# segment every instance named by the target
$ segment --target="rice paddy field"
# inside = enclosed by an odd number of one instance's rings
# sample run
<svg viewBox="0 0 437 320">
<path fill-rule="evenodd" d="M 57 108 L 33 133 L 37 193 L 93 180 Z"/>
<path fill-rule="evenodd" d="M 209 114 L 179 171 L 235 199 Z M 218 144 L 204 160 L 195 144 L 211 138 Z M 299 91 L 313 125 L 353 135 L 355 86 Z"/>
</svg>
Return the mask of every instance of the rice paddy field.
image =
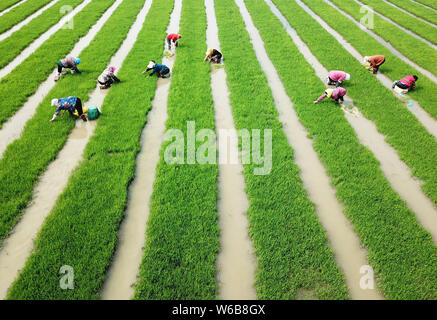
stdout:
<svg viewBox="0 0 437 320">
<path fill-rule="evenodd" d="M 0 0 L 0 300 L 437 300 L 437 0 Z M 51 99 L 78 96 L 85 107 L 97 106 L 102 113 L 95 121 L 65 116 L 49 121 L 55 111 Z M 342 70 L 351 76 L 340 85 L 348 91 L 341 105 L 328 98 L 313 104 L 329 87 L 326 77 L 330 70 Z M 58 61 L 66 57 L 80 57 L 80 73 L 66 72 L 56 81 Z M 120 81 L 107 89 L 99 89 L 98 77 L 108 66 L 113 66 Z M 408 75 L 417 75 L 416 89 L 406 93 L 393 90 L 392 83 Z M 169 67 L 171 76 L 165 78 L 143 73 L 151 60 Z M 385 62 L 375 75 L 363 65 L 364 56 L 385 55 Z M 220 51 L 224 56 L 218 65 L 204 60 L 208 47 Z M 165 35 L 173 33 L 183 36 L 169 50 Z"/>
</svg>

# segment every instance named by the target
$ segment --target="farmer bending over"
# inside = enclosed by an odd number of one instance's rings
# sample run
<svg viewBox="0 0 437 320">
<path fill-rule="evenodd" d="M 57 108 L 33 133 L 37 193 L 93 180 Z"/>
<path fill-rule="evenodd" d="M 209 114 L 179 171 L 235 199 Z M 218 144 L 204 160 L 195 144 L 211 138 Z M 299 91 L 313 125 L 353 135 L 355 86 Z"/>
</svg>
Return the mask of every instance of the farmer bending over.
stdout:
<svg viewBox="0 0 437 320">
<path fill-rule="evenodd" d="M 114 82 L 120 82 L 120 79 L 117 78 L 114 73 L 116 69 L 115 67 L 111 66 L 110 66 L 100 75 L 98 79 L 98 83 L 100 84 L 100 89 L 106 89 L 110 87 L 111 87 Z"/>
<path fill-rule="evenodd" d="M 344 80 L 350 80 L 350 74 L 346 73 L 342 71 L 336 70 L 332 70 L 334 71 L 330 71 L 327 76 L 327 84 L 330 85 L 334 85 L 337 87 L 341 85 Z"/>
<path fill-rule="evenodd" d="M 167 35 L 166 39 L 169 52 L 171 49 L 171 45 L 173 42 L 176 48 L 178 45 L 178 39 L 182 38 L 180 34 L 176 34 L 172 33 Z"/>
<path fill-rule="evenodd" d="M 75 72 L 79 74 L 81 74 L 82 73 L 78 70 L 77 65 L 81 62 L 80 58 L 67 57 L 57 62 L 58 74 L 55 78 L 56 79 L 53 80 L 58 81 L 61 75 L 63 68 L 70 69 Z"/>
<path fill-rule="evenodd" d="M 404 79 L 394 81 L 392 85 L 392 88 L 401 93 L 406 93 L 416 88 L 415 82 L 419 79 L 416 75 L 412 76 L 408 75 L 403 78 Z"/>
<path fill-rule="evenodd" d="M 376 74 L 379 68 L 385 61 L 385 56 L 383 55 L 377 55 L 373 56 L 368 56 L 364 57 L 364 62 L 366 62 L 370 64 L 370 65 L 368 68 L 370 71 L 373 67 L 373 74 Z"/>
<path fill-rule="evenodd" d="M 152 60 L 151 60 L 148 65 L 146 70 L 145 70 L 141 73 L 144 74 L 153 69 L 149 76 L 153 76 L 153 74 L 157 73 L 158 75 L 158 77 L 164 78 L 168 78 L 170 75 L 170 70 L 167 66 L 163 64 L 159 64 Z"/>
<path fill-rule="evenodd" d="M 63 111 L 62 115 L 63 117 L 66 110 L 69 112 L 71 118 L 72 117 L 75 110 L 77 110 L 79 116 L 85 123 L 87 120 L 86 116 L 83 114 L 82 103 L 80 99 L 80 98 L 72 96 L 69 97 L 56 99 L 52 99 L 51 104 L 51 105 L 56 107 L 56 111 L 50 121 L 51 122 L 59 115 L 60 111 Z"/>
<path fill-rule="evenodd" d="M 347 91 L 347 90 L 341 87 L 334 88 L 336 89 L 328 88 L 326 89 L 324 94 L 314 101 L 314 104 L 319 102 L 323 100 L 323 99 L 327 97 L 332 99 L 335 100 L 336 103 L 341 103 L 345 100 L 342 98 L 346 95 Z"/>
<path fill-rule="evenodd" d="M 219 51 L 215 49 L 209 48 L 206 52 L 206 58 L 205 56 L 204 62 L 208 60 L 217 64 L 221 62 L 222 55 Z"/>
</svg>

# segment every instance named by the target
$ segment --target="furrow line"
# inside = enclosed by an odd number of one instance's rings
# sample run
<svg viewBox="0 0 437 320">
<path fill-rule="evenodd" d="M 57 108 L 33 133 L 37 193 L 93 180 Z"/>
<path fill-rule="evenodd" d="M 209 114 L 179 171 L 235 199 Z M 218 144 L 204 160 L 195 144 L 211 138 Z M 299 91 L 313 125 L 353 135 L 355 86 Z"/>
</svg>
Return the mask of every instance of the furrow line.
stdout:
<svg viewBox="0 0 437 320">
<path fill-rule="evenodd" d="M 332 28 L 306 5 L 302 1 L 298 0 L 296 2 L 324 28 L 328 32 L 356 59 L 361 62 L 363 61 L 363 56 L 348 42 L 334 29 Z M 437 120 L 428 114 L 424 109 L 420 107 L 419 103 L 415 100 L 409 99 L 413 104 L 406 109 L 413 113 L 422 125 L 437 139 Z M 400 99 L 402 98 L 391 90 L 392 86 L 393 80 L 384 75 L 383 73 L 379 72 L 376 76 L 377 79 L 398 98 Z"/>
<path fill-rule="evenodd" d="M 437 45 L 426 39 L 414 32 L 402 26 L 391 19 L 387 17 L 380 13 L 381 12 L 375 11 L 372 7 L 371 12 L 374 13 L 379 16 L 379 17 L 392 24 L 406 33 L 415 38 L 426 44 L 430 47 L 435 50 L 437 50 Z M 362 6 L 364 6 L 369 7 L 369 6 L 358 0 L 353 0 L 353 1 Z"/>
<path fill-rule="evenodd" d="M 398 6 L 393 3 L 386 0 L 383 0 L 386 4 L 391 6 L 403 12 L 408 15 L 425 23 L 432 27 L 437 28 L 437 25 L 422 18 Z"/>
<path fill-rule="evenodd" d="M 0 80 L 6 76 L 10 73 L 19 65 L 37 50 L 47 40 L 60 29 L 77 14 L 85 8 L 92 0 L 86 0 L 72 11 L 61 19 L 57 24 L 52 27 L 27 47 L 18 55 L 10 62 L 4 67 L 0 71 Z"/>
<path fill-rule="evenodd" d="M 36 112 L 37 108 L 36 108 L 45 98 L 56 84 L 53 79 L 57 74 L 57 70 L 56 67 L 46 80 L 41 84 L 33 95 L 29 97 L 27 101 L 23 105 L 15 114 L 4 123 L 0 130 L 0 160 L 2 157 L 4 152 L 11 143 L 20 137 L 28 120 L 32 118 Z M 89 31 L 86 36 L 82 37 L 67 56 L 79 56 L 82 51 L 89 45 L 115 10 L 116 10 L 123 0 L 117 0 L 94 25 Z M 86 6 L 91 0 L 85 0 L 82 5 Z"/>
<path fill-rule="evenodd" d="M 34 19 L 40 15 L 45 11 L 60 1 L 61 0 L 54 0 L 45 6 L 26 18 L 26 19 L 17 24 L 10 29 L 1 34 L 0 35 L 0 41 L 4 40 L 10 36 L 15 32 L 19 30 L 24 26 L 28 24 Z"/>
<path fill-rule="evenodd" d="M 141 148 L 136 157 L 135 177 L 129 187 L 125 217 L 122 222 L 118 234 L 118 243 L 111 266 L 108 271 L 101 293 L 101 298 L 105 300 L 126 300 L 134 297 L 134 284 L 136 283 L 144 247 L 145 239 L 145 232 L 150 211 L 150 202 L 156 173 L 156 169 L 159 159 L 159 153 L 161 145 L 164 140 L 165 123 L 167 119 L 167 102 L 171 79 L 159 78 L 157 82 L 157 87 L 152 103 L 152 108 L 147 115 L 147 122 L 141 134 L 140 140 Z M 182 0 L 175 0 L 174 8 L 170 18 L 170 22 L 166 33 L 178 33 L 182 4 Z M 172 70 L 176 56 L 168 57 L 164 56 L 162 62 Z M 168 45 L 164 42 L 164 48 Z"/>
<path fill-rule="evenodd" d="M 348 13 L 342 10 L 336 5 L 329 0 L 321 0 L 323 1 L 335 9 L 350 20 L 355 24 L 363 31 L 370 35 L 381 44 L 387 48 L 392 54 L 396 55 L 401 59 L 407 63 L 412 67 L 419 71 L 427 77 L 437 85 L 437 76 L 430 71 L 420 66 L 408 58 L 397 49 L 389 42 L 384 39 L 379 35 L 367 28 L 362 25 L 357 21 Z"/>
<path fill-rule="evenodd" d="M 226 300 L 240 299 L 256 300 L 255 281 L 256 259 L 254 255 L 254 249 L 248 233 L 248 221 L 246 215 L 249 205 L 249 201 L 245 189 L 245 182 L 242 174 L 243 168 L 240 159 L 232 159 L 239 154 L 237 143 L 228 142 L 233 138 L 237 141 L 237 136 L 229 98 L 229 90 L 226 83 L 227 74 L 224 68 L 216 68 L 211 66 L 211 89 L 214 103 L 216 132 L 218 141 L 219 170 L 218 175 L 218 190 L 219 194 L 217 206 L 219 215 L 220 237 L 220 249 L 217 259 L 217 278 L 219 290 L 218 298 Z M 221 51 L 214 7 L 214 0 L 205 0 L 208 27 L 206 40 L 208 48 L 214 48 Z"/>
</svg>

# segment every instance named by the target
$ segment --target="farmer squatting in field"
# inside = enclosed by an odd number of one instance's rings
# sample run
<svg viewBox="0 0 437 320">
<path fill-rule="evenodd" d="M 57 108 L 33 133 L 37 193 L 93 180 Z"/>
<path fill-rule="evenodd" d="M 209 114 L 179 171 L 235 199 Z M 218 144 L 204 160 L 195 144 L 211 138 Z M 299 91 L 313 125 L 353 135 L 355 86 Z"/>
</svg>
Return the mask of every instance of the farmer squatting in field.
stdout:
<svg viewBox="0 0 437 320">
<path fill-rule="evenodd" d="M 81 62 L 80 58 L 67 57 L 57 62 L 58 75 L 56 76 L 54 80 L 57 81 L 58 81 L 61 76 L 61 75 L 63 68 L 70 69 L 73 73 L 73 71 L 79 74 L 82 73 L 78 70 L 77 65 Z"/>
<path fill-rule="evenodd" d="M 341 87 L 334 88 L 336 89 L 328 88 L 326 89 L 323 95 L 321 95 L 318 99 L 314 101 L 314 105 L 315 104 L 321 101 L 325 98 L 327 97 L 332 99 L 335 100 L 336 103 L 341 103 L 345 100 L 344 99 L 343 97 L 346 95 L 347 91 L 346 89 Z"/>
<path fill-rule="evenodd" d="M 172 33 L 167 35 L 166 39 L 169 52 L 171 49 L 171 45 L 174 44 L 176 48 L 178 45 L 178 39 L 182 38 L 180 34 L 176 34 Z"/>
<path fill-rule="evenodd" d="M 207 52 L 206 50 L 206 55 L 204 59 L 204 62 L 208 60 L 217 64 L 221 62 L 222 57 L 222 53 L 221 52 L 217 50 L 212 48 L 208 48 Z"/>
<path fill-rule="evenodd" d="M 345 80 L 350 80 L 350 74 L 343 72 L 345 71 L 334 70 L 332 71 L 330 71 L 327 76 L 327 85 L 335 85 L 336 87 L 340 86 L 343 82 Z"/>
<path fill-rule="evenodd" d="M 58 116 L 61 111 L 63 111 L 62 115 L 60 116 L 63 116 L 66 110 L 69 112 L 71 118 L 72 117 L 74 112 L 77 111 L 80 118 L 86 123 L 87 119 L 85 115 L 83 114 L 82 103 L 80 98 L 74 96 L 70 96 L 70 97 L 61 98 L 57 99 L 52 99 L 51 104 L 52 106 L 56 107 L 56 111 L 50 121 L 51 123 Z"/>
<path fill-rule="evenodd" d="M 415 75 L 411 76 L 412 75 L 406 75 L 403 79 L 394 81 L 392 85 L 392 87 L 396 92 L 401 93 L 406 93 L 414 89 L 415 89 L 415 83 L 418 79 L 419 78 Z"/>
<path fill-rule="evenodd" d="M 120 79 L 116 77 L 114 73 L 116 69 L 114 66 L 110 66 L 102 72 L 98 79 L 98 83 L 100 84 L 100 89 L 106 89 L 111 87 L 114 82 L 121 82 L 121 80 Z"/>
<path fill-rule="evenodd" d="M 153 60 L 151 60 L 148 65 L 146 70 L 145 70 L 141 73 L 144 74 L 151 70 L 153 70 L 149 75 L 149 76 L 153 76 L 153 74 L 157 73 L 158 77 L 164 78 L 168 78 L 170 75 L 170 70 L 166 65 L 157 63 Z"/>
<path fill-rule="evenodd" d="M 377 55 L 373 56 L 365 56 L 364 59 L 364 63 L 365 63 L 368 70 L 373 70 L 373 74 L 376 74 L 379 69 L 379 68 L 385 61 L 385 56 L 383 55 Z"/>
</svg>

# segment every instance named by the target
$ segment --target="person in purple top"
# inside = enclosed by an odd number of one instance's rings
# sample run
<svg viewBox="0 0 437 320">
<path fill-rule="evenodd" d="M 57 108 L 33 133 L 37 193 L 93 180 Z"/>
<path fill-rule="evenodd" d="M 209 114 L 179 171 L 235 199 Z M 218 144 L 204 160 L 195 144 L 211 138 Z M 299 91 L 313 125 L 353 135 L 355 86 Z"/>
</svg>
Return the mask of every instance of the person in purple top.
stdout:
<svg viewBox="0 0 437 320">
<path fill-rule="evenodd" d="M 56 111 L 50 121 L 51 123 L 58 116 L 61 111 L 63 111 L 62 116 L 64 115 L 65 111 L 68 111 L 71 117 L 72 117 L 76 109 L 78 113 L 80 118 L 85 122 L 87 121 L 87 117 L 83 114 L 82 103 L 80 98 L 74 96 L 70 96 L 70 97 L 61 98 L 57 99 L 52 99 L 51 104 L 51 105 L 56 107 Z"/>
<path fill-rule="evenodd" d="M 350 74 L 347 73 L 343 71 L 335 70 L 333 70 L 329 72 L 327 76 L 327 85 L 335 85 L 336 87 L 340 86 L 343 82 L 345 80 L 350 80 Z"/>
<path fill-rule="evenodd" d="M 326 89 L 324 94 L 319 97 L 318 99 L 313 102 L 316 103 L 317 103 L 321 101 L 325 98 L 327 97 L 332 99 L 335 100 L 336 103 L 341 103 L 345 100 L 342 98 L 346 95 L 347 91 L 347 90 L 341 87 L 338 87 L 334 89 L 330 88 Z"/>
</svg>

